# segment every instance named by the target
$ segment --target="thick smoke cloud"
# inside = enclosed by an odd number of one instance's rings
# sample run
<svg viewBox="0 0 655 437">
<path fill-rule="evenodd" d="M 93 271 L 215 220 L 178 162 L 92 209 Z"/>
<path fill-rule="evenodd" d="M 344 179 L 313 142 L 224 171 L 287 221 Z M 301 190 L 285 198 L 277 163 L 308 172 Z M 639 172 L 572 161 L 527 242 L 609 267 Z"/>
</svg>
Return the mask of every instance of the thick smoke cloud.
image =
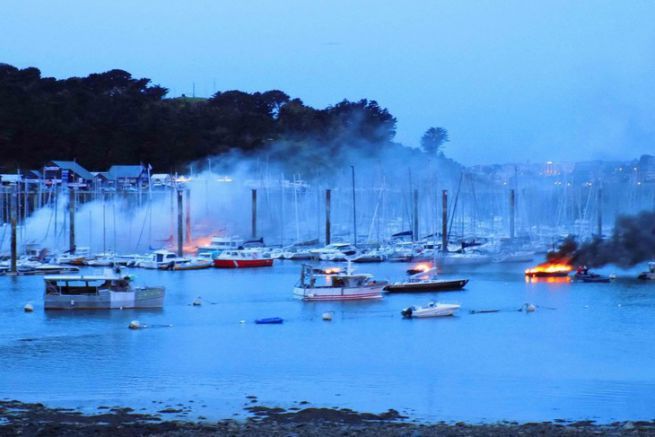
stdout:
<svg viewBox="0 0 655 437">
<path fill-rule="evenodd" d="M 610 264 L 614 264 L 621 267 L 630 267 L 642 262 L 655 258 L 655 212 L 642 212 L 636 215 L 619 217 L 615 223 L 614 230 L 610 238 L 604 240 L 598 237 L 578 245 L 572 237 L 565 239 L 556 252 L 548 254 L 548 261 L 565 260 L 575 265 L 586 265 L 592 267 L 598 267 Z"/>
</svg>

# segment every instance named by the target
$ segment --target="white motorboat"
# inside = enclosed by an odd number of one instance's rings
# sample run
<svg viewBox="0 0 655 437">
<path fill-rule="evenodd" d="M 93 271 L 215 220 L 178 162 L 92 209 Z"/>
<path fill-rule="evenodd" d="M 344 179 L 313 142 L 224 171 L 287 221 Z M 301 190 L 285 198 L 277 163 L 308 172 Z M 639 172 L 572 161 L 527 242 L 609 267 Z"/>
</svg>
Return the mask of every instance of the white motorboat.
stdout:
<svg viewBox="0 0 655 437">
<path fill-rule="evenodd" d="M 201 256 L 189 259 L 185 259 L 181 262 L 174 262 L 170 268 L 172 270 L 180 271 L 187 270 L 196 270 L 205 269 L 209 268 L 213 266 L 213 261 L 210 257 L 206 256 Z"/>
<path fill-rule="evenodd" d="M 353 245 L 346 243 L 332 243 L 322 248 L 311 249 L 308 251 L 312 254 L 313 258 L 317 258 L 324 261 L 346 261 L 348 256 L 356 255 L 357 249 Z"/>
<path fill-rule="evenodd" d="M 530 262 L 534 260 L 535 253 L 531 251 L 516 251 L 514 252 L 507 252 L 499 254 L 493 258 L 493 262 L 500 263 L 515 263 Z"/>
<path fill-rule="evenodd" d="M 92 259 L 87 260 L 86 265 L 93 267 L 108 267 L 114 265 L 115 254 L 111 253 L 102 253 L 98 254 Z"/>
<path fill-rule="evenodd" d="M 446 304 L 430 302 L 428 305 L 423 307 L 419 306 L 413 306 L 406 308 L 401 311 L 401 315 L 406 318 L 421 318 L 440 317 L 451 316 L 462 306 L 457 304 Z"/>
<path fill-rule="evenodd" d="M 214 258 L 219 255 L 224 251 L 229 250 L 236 250 L 244 247 L 245 243 L 243 239 L 236 237 L 224 237 L 216 236 L 211 238 L 209 245 L 205 246 L 199 247 L 197 253 L 198 255 L 207 254 L 211 254 Z"/>
<path fill-rule="evenodd" d="M 175 253 L 165 250 L 157 250 L 145 259 L 136 262 L 135 267 L 147 269 L 158 269 L 163 270 L 172 269 L 176 265 L 191 261 L 187 258 L 179 257 Z"/>
<path fill-rule="evenodd" d="M 382 262 L 385 260 L 385 256 L 380 250 L 374 249 L 369 251 L 362 253 L 356 255 L 350 259 L 352 262 L 359 263 L 373 263 Z"/>
<path fill-rule="evenodd" d="M 469 265 L 476 265 L 491 263 L 491 257 L 480 253 L 472 252 L 455 253 L 451 252 L 436 254 L 433 257 L 434 261 L 437 265 L 446 266 Z"/>
<path fill-rule="evenodd" d="M 313 253 L 308 249 L 295 247 L 292 247 L 285 249 L 281 256 L 283 259 L 292 260 L 308 260 L 314 257 Z"/>
<path fill-rule="evenodd" d="M 350 268 L 345 274 L 339 269 L 316 269 L 309 265 L 303 265 L 301 271 L 301 275 L 299 283 L 293 288 L 293 293 L 296 298 L 306 301 L 340 301 L 363 300 L 378 299 L 382 298 L 382 291 L 388 282 L 373 280 L 371 274 L 353 274 Z"/>
</svg>

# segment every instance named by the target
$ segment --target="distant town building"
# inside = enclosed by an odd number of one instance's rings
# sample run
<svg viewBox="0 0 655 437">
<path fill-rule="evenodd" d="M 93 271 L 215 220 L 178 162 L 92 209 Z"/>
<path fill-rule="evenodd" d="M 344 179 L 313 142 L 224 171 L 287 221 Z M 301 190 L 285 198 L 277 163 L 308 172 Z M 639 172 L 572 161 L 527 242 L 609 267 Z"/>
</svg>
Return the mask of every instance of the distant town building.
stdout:
<svg viewBox="0 0 655 437">
<path fill-rule="evenodd" d="M 639 160 L 637 165 L 638 171 L 638 181 L 644 183 L 655 183 L 655 156 L 651 155 L 643 155 Z"/>
<path fill-rule="evenodd" d="M 74 161 L 49 161 L 44 168 L 44 177 L 46 185 L 64 184 L 86 188 L 90 187 L 94 180 L 94 176 L 90 172 Z"/>
<path fill-rule="evenodd" d="M 0 184 L 3 186 L 7 186 L 14 185 L 19 183 L 23 180 L 21 174 L 0 174 Z"/>
<path fill-rule="evenodd" d="M 173 177 L 169 174 L 152 174 L 151 177 L 152 188 L 159 188 L 172 186 L 174 184 Z"/>
<path fill-rule="evenodd" d="M 144 165 L 113 165 L 106 173 L 108 180 L 112 182 L 117 189 L 122 189 L 135 188 L 143 185 L 148 180 L 147 169 Z"/>
</svg>

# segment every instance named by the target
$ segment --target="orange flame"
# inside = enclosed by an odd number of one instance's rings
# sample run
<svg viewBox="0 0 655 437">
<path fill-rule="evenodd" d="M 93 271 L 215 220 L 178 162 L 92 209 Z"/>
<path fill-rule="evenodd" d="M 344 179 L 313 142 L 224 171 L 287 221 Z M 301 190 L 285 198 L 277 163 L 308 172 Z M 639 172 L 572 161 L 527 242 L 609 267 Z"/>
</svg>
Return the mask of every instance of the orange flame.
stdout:
<svg viewBox="0 0 655 437">
<path fill-rule="evenodd" d="M 428 263 L 418 263 L 411 269 L 418 272 L 426 272 L 432 268 L 432 266 Z"/>
<path fill-rule="evenodd" d="M 207 246 L 211 243 L 212 235 L 206 236 L 198 237 L 184 244 L 183 249 L 184 254 L 195 254 L 199 247 Z"/>
<path fill-rule="evenodd" d="M 564 260 L 559 260 L 552 262 L 547 262 L 540 264 L 533 268 L 525 269 L 525 276 L 567 276 L 569 272 L 571 272 L 573 268 L 568 262 L 565 258 Z"/>
</svg>

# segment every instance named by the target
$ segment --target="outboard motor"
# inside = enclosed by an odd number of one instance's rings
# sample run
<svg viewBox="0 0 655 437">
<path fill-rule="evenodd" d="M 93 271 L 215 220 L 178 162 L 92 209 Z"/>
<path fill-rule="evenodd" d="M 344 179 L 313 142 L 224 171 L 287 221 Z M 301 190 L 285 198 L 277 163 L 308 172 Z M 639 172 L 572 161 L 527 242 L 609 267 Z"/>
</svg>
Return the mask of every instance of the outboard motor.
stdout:
<svg viewBox="0 0 655 437">
<path fill-rule="evenodd" d="M 412 307 L 407 307 L 409 308 L 406 308 L 401 311 L 401 315 L 405 318 L 411 318 L 412 316 L 413 311 Z"/>
</svg>

